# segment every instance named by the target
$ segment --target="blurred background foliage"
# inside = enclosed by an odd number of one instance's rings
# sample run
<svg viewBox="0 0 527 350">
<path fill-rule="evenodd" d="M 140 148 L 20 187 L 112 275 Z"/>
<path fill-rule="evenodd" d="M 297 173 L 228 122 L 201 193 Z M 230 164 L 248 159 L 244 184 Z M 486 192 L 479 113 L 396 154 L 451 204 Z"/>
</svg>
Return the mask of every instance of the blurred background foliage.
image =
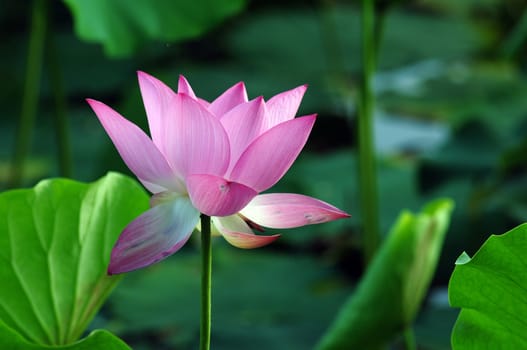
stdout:
<svg viewBox="0 0 527 350">
<path fill-rule="evenodd" d="M 185 74 L 198 96 L 211 100 L 237 81 L 245 81 L 250 98 L 260 95 L 267 97 L 305 83 L 310 86 L 298 114 L 320 114 L 304 153 L 273 191 L 297 192 L 323 199 L 353 214 L 352 219 L 287 231 L 275 245 L 256 251 L 234 250 L 221 240 L 215 241 L 213 337 L 215 349 L 306 349 L 315 344 L 364 270 L 359 253 L 361 209 L 358 200 L 356 154 L 356 103 L 360 65 L 360 25 L 358 2 L 325 0 L 313 1 L 135 1 L 132 7 L 126 0 L 103 1 L 64 0 L 46 2 L 47 32 L 43 43 L 42 70 L 34 130 L 30 133 L 31 147 L 22 174 L 23 186 L 31 186 L 42 178 L 67 175 L 82 181 L 93 181 L 111 170 L 129 173 L 84 99 L 90 97 L 106 102 L 147 130 L 135 72 L 142 69 L 176 88 L 178 75 Z M 448 308 L 445 288 L 457 257 L 465 250 L 471 255 L 490 234 L 505 232 L 527 218 L 527 87 L 526 71 L 527 5 L 522 0 L 385 0 L 375 2 L 379 18 L 375 126 L 379 173 L 381 229 L 385 234 L 403 207 L 415 210 L 432 198 L 445 195 L 454 199 L 457 205 L 429 296 L 415 324 L 417 340 L 422 349 L 449 349 L 450 332 L 458 311 Z M 199 262 L 196 241 L 164 263 L 127 275 L 93 325 L 114 331 L 136 349 L 196 348 L 197 333 Z M 32 10 L 30 2 L 5 1 L 0 12 L 1 59 L 0 186 L 7 189 L 23 101 Z M 72 153 L 64 152 L 58 125 L 67 129 Z M 70 175 L 60 165 L 69 155 L 72 162 Z M 66 118 L 56 124 L 62 107 Z"/>
</svg>

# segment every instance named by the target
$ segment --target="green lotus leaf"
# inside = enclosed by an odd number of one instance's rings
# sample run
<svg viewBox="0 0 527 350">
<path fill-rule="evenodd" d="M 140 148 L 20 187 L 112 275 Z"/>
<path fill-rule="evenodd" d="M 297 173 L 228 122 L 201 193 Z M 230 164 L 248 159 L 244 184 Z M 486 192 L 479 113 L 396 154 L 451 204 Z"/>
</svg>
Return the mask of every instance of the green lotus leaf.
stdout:
<svg viewBox="0 0 527 350">
<path fill-rule="evenodd" d="M 85 338 L 70 345 L 60 346 L 51 346 L 33 344 L 27 341 L 19 334 L 12 329 L 8 327 L 0 321 L 0 349 L 19 350 L 47 350 L 51 349 L 64 350 L 92 350 L 96 349 L 113 350 L 130 350 L 130 347 L 128 346 L 121 340 L 109 332 L 102 330 L 97 330 L 91 333 Z"/>
<path fill-rule="evenodd" d="M 0 280 L 2 284 L 0 291 L 0 319 L 28 342 L 43 345 L 64 345 L 76 342 L 120 278 L 105 274 L 112 247 L 122 229 L 148 207 L 148 196 L 136 181 L 116 173 L 111 173 L 90 185 L 66 179 L 44 180 L 31 189 L 12 190 L 0 194 Z"/>
<path fill-rule="evenodd" d="M 471 259 L 465 252 L 458 259 L 449 284 L 449 298 L 451 306 L 461 308 L 460 312 L 452 333 L 452 348 L 457 349 L 527 349 L 527 335 L 525 331 L 527 327 L 527 301 L 526 297 L 527 283 L 526 269 L 527 265 L 527 224 L 523 224 L 502 235 L 492 235 Z"/>
<path fill-rule="evenodd" d="M 132 54 L 147 40 L 169 41 L 170 42 L 197 37 L 213 27 L 223 20 L 241 11 L 245 5 L 245 0 L 218 0 L 214 1 L 202 0 L 187 1 L 183 0 L 134 0 L 133 3 L 127 0 L 64 0 L 73 14 L 76 32 L 79 37 L 88 41 L 102 43 L 107 54 L 111 56 L 123 57 Z"/>
</svg>

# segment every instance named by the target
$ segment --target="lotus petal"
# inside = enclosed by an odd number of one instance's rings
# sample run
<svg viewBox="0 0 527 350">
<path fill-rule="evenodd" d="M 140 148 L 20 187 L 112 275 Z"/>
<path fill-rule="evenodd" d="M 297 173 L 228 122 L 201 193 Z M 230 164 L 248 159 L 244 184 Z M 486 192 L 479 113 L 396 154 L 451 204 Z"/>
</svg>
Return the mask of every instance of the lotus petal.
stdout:
<svg viewBox="0 0 527 350">
<path fill-rule="evenodd" d="M 172 99 L 174 98 L 175 94 L 173 90 L 165 84 L 156 78 L 144 72 L 138 71 L 138 79 L 144 106 L 146 111 L 150 132 L 154 143 L 164 154 L 164 147 L 165 141 L 168 136 L 166 130 L 166 120 L 171 117 L 171 113 Z"/>
<path fill-rule="evenodd" d="M 191 86 L 183 75 L 181 75 L 179 76 L 178 85 L 178 93 L 183 93 L 193 98 L 193 99 L 197 99 L 197 98 Z"/>
<path fill-rule="evenodd" d="M 184 185 L 171 168 L 164 157 L 151 140 L 139 127 L 127 120 L 111 108 L 100 102 L 92 99 L 87 99 L 87 101 L 96 114 L 127 166 L 152 193 L 158 192 L 168 189 L 180 193 L 185 191 Z"/>
<path fill-rule="evenodd" d="M 265 121 L 265 125 L 263 130 L 267 130 L 283 122 L 293 119 L 297 112 L 304 94 L 307 89 L 307 85 L 303 85 L 291 90 L 275 95 L 266 103 L 267 111 L 267 115 Z"/>
<path fill-rule="evenodd" d="M 190 174 L 202 174 L 223 175 L 228 168 L 230 156 L 230 149 L 228 137 L 218 118 L 214 117 L 209 111 L 198 102 L 185 94 L 177 94 L 173 100 L 174 102 L 171 111 L 172 115 L 166 124 L 169 136 L 165 141 L 165 153 L 170 164 L 185 177 Z"/>
<path fill-rule="evenodd" d="M 327 203 L 314 198 L 298 194 L 275 193 L 277 194 L 265 194 L 256 196 L 246 207 L 241 210 L 240 214 L 259 225 L 271 228 L 293 228 L 313 224 L 317 224 L 344 218 L 351 216 L 350 215 Z"/>
<path fill-rule="evenodd" d="M 186 243 L 198 221 L 200 214 L 198 210 L 193 207 L 188 197 L 182 196 L 171 201 L 160 204 L 150 209 L 129 224 L 124 230 L 112 250 L 108 273 L 113 274 L 127 272 L 151 265 L 167 257 L 177 251 Z"/>
<path fill-rule="evenodd" d="M 210 104 L 209 102 L 203 99 L 196 96 L 191 86 L 188 82 L 184 76 L 180 75 L 178 83 L 178 93 L 183 93 L 196 100 L 203 106 L 206 108 L 208 108 Z"/>
<path fill-rule="evenodd" d="M 279 234 L 269 236 L 255 235 L 247 224 L 243 220 L 240 216 L 236 215 L 224 217 L 213 217 L 212 221 L 214 225 L 227 241 L 232 245 L 239 248 L 248 249 L 256 248 L 268 245 L 280 237 Z"/>
<path fill-rule="evenodd" d="M 187 186 L 192 203 L 203 213 L 210 216 L 226 216 L 231 215 L 237 212 L 247 205 L 252 198 L 257 195 L 256 191 L 242 184 L 231 182 L 217 176 L 202 174 L 190 175 L 187 179 Z"/>
<path fill-rule="evenodd" d="M 220 120 L 229 138 L 231 154 L 230 157 L 230 167 L 232 168 L 240 156 L 250 143 L 256 139 L 260 135 L 262 126 L 266 113 L 265 104 L 261 96 L 255 99 L 238 105 L 225 114 Z"/>
<path fill-rule="evenodd" d="M 221 95 L 212 102 L 209 107 L 209 111 L 219 118 L 230 110 L 237 105 L 248 101 L 248 99 L 244 83 L 243 82 L 239 82 L 227 90 Z"/>
<path fill-rule="evenodd" d="M 280 124 L 267 131 L 257 138 L 245 151 L 237 162 L 229 176 L 232 180 L 246 185 L 254 189 L 258 192 L 264 191 L 274 185 L 285 173 L 290 167 L 304 146 L 310 133 L 316 118 L 314 115 L 294 119 Z"/>
</svg>

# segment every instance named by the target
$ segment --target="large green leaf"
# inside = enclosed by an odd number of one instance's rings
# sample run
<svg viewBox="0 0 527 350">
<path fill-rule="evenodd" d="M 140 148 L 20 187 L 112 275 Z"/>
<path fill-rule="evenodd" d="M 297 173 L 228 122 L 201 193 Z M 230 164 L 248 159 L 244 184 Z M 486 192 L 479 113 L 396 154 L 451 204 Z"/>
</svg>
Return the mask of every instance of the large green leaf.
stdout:
<svg viewBox="0 0 527 350">
<path fill-rule="evenodd" d="M 0 280 L 2 284 L 0 291 L 0 319 L 23 336 L 27 340 L 36 344 L 55 345 L 69 344 L 77 340 L 84 331 L 96 312 L 120 278 L 107 276 L 106 270 L 112 247 L 123 227 L 148 207 L 148 197 L 144 191 L 134 180 L 116 173 L 111 173 L 91 185 L 64 179 L 44 180 L 31 189 L 13 190 L 0 194 Z"/>
<path fill-rule="evenodd" d="M 113 350 L 130 350 L 130 347 L 128 346 L 121 340 L 107 331 L 101 330 L 97 330 L 93 332 L 85 338 L 77 342 L 70 345 L 51 347 L 44 345 L 33 344 L 27 341 L 20 335 L 5 325 L 0 320 L 0 344 L 2 349 L 17 350 L 44 350 L 48 349 L 67 350 L 92 350 L 96 349 Z"/>
<path fill-rule="evenodd" d="M 183 0 L 136 0 L 132 2 L 125 0 L 64 0 L 73 13 L 75 22 L 75 30 L 78 36 L 89 41 L 102 43 L 107 54 L 114 56 L 124 56 L 129 55 L 138 49 L 143 42 L 149 39 L 171 42 L 198 36 L 214 26 L 224 19 L 237 13 L 244 8 L 245 0 L 218 0 L 214 1 L 202 0 L 187 1 Z"/>
<path fill-rule="evenodd" d="M 340 314 L 317 348 L 323 350 L 348 349 L 376 349 L 382 347 L 413 322 L 434 273 L 446 231 L 448 227 L 453 204 L 451 200 L 443 199 L 428 204 L 421 213 L 414 215 L 406 211 L 401 214 L 373 261 L 356 291 L 342 309 Z"/>
<path fill-rule="evenodd" d="M 449 298 L 451 306 L 462 308 L 452 334 L 452 345 L 454 349 L 527 349 L 527 335 L 525 331 L 527 327 L 527 304 L 526 300 L 527 280 L 526 268 L 527 264 L 527 224 L 523 224 L 500 236 L 492 235 L 471 259 L 465 252 L 458 259 L 449 284 Z"/>
</svg>

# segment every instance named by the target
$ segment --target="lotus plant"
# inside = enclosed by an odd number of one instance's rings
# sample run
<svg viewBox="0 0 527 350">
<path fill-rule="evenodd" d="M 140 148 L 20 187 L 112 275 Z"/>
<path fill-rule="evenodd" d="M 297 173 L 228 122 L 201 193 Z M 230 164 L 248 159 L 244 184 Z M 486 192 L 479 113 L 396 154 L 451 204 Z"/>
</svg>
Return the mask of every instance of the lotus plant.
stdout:
<svg viewBox="0 0 527 350">
<path fill-rule="evenodd" d="M 121 273 L 148 266 L 174 253 L 184 245 L 199 222 L 200 213 L 212 217 L 213 226 L 230 244 L 242 248 L 254 248 L 266 245 L 277 239 L 279 235 L 264 236 L 254 234 L 251 228 L 290 228 L 330 221 L 350 216 L 344 212 L 320 200 L 299 194 L 258 194 L 273 186 L 288 170 L 305 144 L 315 121 L 316 114 L 295 118 L 299 105 L 307 87 L 303 86 L 278 94 L 266 102 L 261 96 L 249 101 L 244 84 L 240 82 L 227 90 L 211 103 L 197 97 L 184 77 L 180 75 L 177 94 L 160 80 L 143 72 L 138 72 L 138 79 L 151 133 L 151 139 L 137 126 L 103 103 L 91 99 L 87 100 L 111 139 L 125 163 L 151 193 L 151 208 L 133 221 L 124 229 L 113 249 L 108 270 L 110 274 Z"/>
</svg>

